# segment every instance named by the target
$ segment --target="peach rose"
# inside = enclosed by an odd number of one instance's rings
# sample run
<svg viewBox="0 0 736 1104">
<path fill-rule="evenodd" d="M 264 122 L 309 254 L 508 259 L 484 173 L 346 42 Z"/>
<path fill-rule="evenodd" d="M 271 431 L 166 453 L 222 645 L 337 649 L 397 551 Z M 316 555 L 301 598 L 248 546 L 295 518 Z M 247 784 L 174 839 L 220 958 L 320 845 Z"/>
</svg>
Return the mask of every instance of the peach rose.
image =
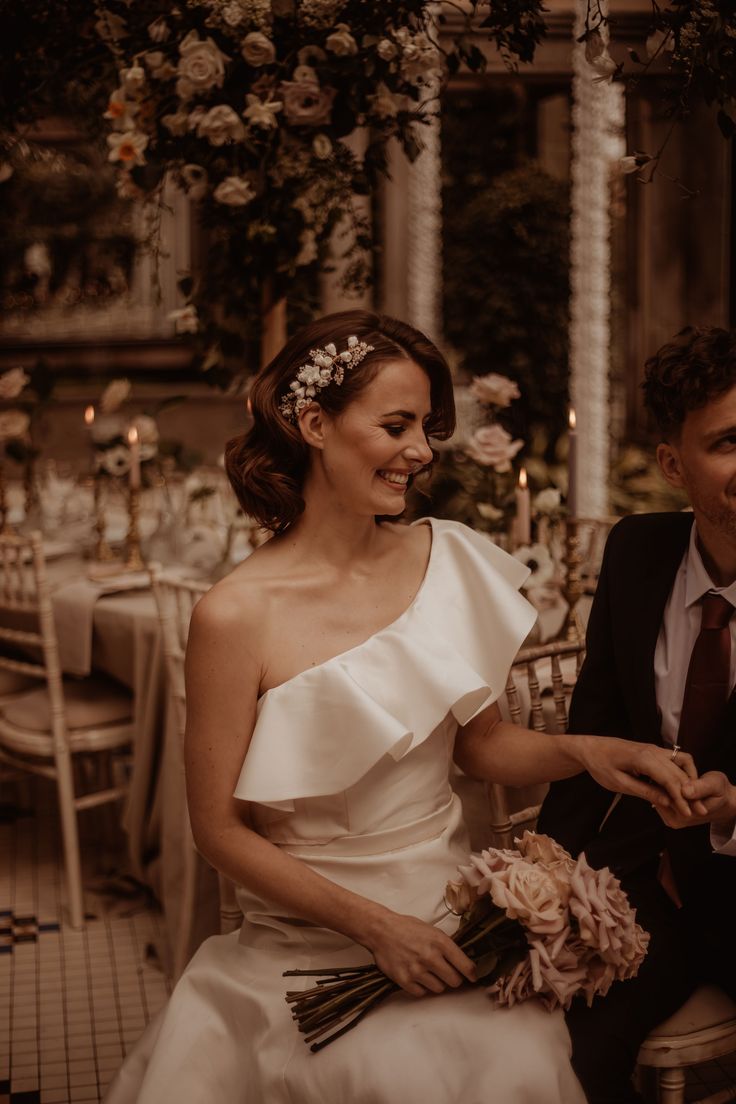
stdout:
<svg viewBox="0 0 736 1104">
<path fill-rule="evenodd" d="M 459 881 L 449 881 L 446 886 L 444 898 L 446 905 L 450 911 L 457 915 L 462 915 L 468 912 L 477 899 L 478 895 L 464 879 Z"/>
<path fill-rule="evenodd" d="M 577 923 L 581 942 L 592 949 L 603 961 L 616 967 L 617 977 L 624 979 L 635 975 L 644 956 L 649 942 L 649 935 L 635 921 L 635 912 L 618 880 L 607 867 L 597 871 L 589 866 L 584 854 L 580 854 L 570 879 L 571 893 L 569 908 Z"/>
<path fill-rule="evenodd" d="M 284 113 L 289 123 L 296 125 L 319 126 L 330 124 L 332 105 L 336 93 L 334 89 L 321 87 L 317 80 L 281 81 L 280 88 L 284 106 Z"/>
<path fill-rule="evenodd" d="M 495 373 L 490 373 L 484 376 L 474 378 L 468 389 L 475 398 L 482 403 L 499 407 L 508 407 L 513 400 L 520 397 L 520 391 L 516 382 L 502 375 Z"/>
<path fill-rule="evenodd" d="M 475 431 L 465 449 L 466 454 L 483 466 L 493 467 L 496 472 L 501 473 L 508 472 L 511 467 L 511 461 L 516 454 L 523 446 L 523 440 L 519 439 L 513 440 L 508 432 L 499 425 L 496 423 L 479 428 Z"/>
</svg>

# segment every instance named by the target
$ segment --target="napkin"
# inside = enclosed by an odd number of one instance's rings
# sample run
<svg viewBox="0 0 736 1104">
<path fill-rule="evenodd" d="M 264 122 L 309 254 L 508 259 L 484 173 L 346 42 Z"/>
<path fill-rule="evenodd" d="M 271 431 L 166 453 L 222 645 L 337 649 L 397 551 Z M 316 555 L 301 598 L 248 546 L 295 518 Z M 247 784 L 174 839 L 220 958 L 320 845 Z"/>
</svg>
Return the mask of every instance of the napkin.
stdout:
<svg viewBox="0 0 736 1104">
<path fill-rule="evenodd" d="M 52 602 L 58 638 L 60 664 L 63 671 L 70 674 L 84 676 L 89 674 L 91 670 L 94 606 L 100 596 L 136 589 L 149 589 L 150 580 L 147 572 L 131 572 L 98 580 L 76 579 L 57 588 L 52 594 Z"/>
</svg>

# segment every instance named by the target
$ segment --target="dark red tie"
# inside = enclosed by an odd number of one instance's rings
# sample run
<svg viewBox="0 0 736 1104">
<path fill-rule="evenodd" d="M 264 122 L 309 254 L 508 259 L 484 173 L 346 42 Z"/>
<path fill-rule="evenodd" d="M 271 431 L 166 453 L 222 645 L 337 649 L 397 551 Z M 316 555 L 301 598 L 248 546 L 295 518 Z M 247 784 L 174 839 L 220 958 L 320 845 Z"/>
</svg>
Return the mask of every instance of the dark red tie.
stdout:
<svg viewBox="0 0 736 1104">
<path fill-rule="evenodd" d="M 731 636 L 729 622 L 735 607 L 720 594 L 707 593 L 702 599 L 701 628 L 693 647 L 687 675 L 677 742 L 700 765 L 717 735 L 723 720 L 730 692 Z"/>
</svg>

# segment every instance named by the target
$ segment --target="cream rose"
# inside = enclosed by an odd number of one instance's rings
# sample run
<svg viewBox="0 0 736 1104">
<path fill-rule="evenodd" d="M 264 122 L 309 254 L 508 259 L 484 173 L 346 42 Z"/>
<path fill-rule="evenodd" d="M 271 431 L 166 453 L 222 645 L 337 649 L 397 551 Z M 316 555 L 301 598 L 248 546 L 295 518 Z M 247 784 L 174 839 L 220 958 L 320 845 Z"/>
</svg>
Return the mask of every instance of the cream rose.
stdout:
<svg viewBox="0 0 736 1104">
<path fill-rule="evenodd" d="M 214 146 L 222 146 L 229 141 L 238 141 L 243 139 L 246 133 L 244 125 L 236 113 L 229 105 L 219 104 L 208 111 L 197 121 L 196 132 L 199 137 L 205 137 Z"/>
<path fill-rule="evenodd" d="M 241 51 L 243 57 L 252 67 L 259 67 L 273 63 L 277 55 L 275 48 L 269 37 L 260 32 L 254 31 L 247 34 L 243 41 Z"/>
<path fill-rule="evenodd" d="M 332 104 L 336 93 L 334 89 L 321 87 L 316 80 L 303 81 L 281 81 L 280 89 L 284 105 L 284 112 L 287 119 L 292 125 L 322 126 L 330 123 Z"/>
<path fill-rule="evenodd" d="M 465 449 L 466 454 L 483 466 L 493 467 L 499 473 L 508 472 L 511 467 L 511 460 L 523 446 L 524 442 L 520 439 L 512 440 L 511 435 L 498 424 L 494 424 L 476 429 Z"/>
<path fill-rule="evenodd" d="M 330 138 L 324 134 L 319 134 L 314 137 L 312 144 L 313 151 L 316 157 L 320 160 L 324 160 L 332 154 L 333 148 Z"/>
<path fill-rule="evenodd" d="M 186 187 L 188 196 L 195 201 L 203 199 L 207 192 L 208 186 L 208 175 L 206 170 L 201 166 L 193 163 L 184 165 L 181 171 L 181 177 Z"/>
<path fill-rule="evenodd" d="M 16 439 L 24 437 L 27 433 L 30 421 L 28 414 L 22 411 L 16 410 L 0 412 L 0 440 Z"/>
<path fill-rule="evenodd" d="M 396 56 L 398 51 L 396 46 L 390 39 L 384 38 L 377 43 L 376 50 L 379 57 L 385 61 L 392 61 Z"/>
<path fill-rule="evenodd" d="M 211 38 L 200 40 L 196 31 L 191 31 L 179 45 L 180 58 L 177 69 L 179 77 L 177 84 L 177 92 L 182 99 L 188 99 L 196 94 L 206 92 L 215 87 L 222 87 L 224 79 L 225 65 L 229 58 L 222 53 Z"/>
<path fill-rule="evenodd" d="M 270 129 L 278 126 L 277 114 L 283 109 L 283 104 L 279 101 L 263 101 L 256 94 L 248 93 L 246 97 L 247 106 L 243 115 L 250 125 L 264 129 Z"/>
<path fill-rule="evenodd" d="M 20 366 L 7 371 L 0 376 L 0 399 L 8 401 L 16 398 L 30 381 L 30 378 Z"/>
<path fill-rule="evenodd" d="M 229 176 L 218 185 L 213 194 L 214 199 L 221 204 L 233 207 L 245 206 L 254 198 L 256 193 L 247 179 L 233 176 Z"/>
<path fill-rule="evenodd" d="M 459 881 L 449 881 L 446 886 L 444 900 L 447 907 L 450 911 L 457 915 L 462 915 L 468 912 L 477 899 L 477 894 L 465 880 Z"/>
<path fill-rule="evenodd" d="M 123 402 L 128 398 L 131 390 L 131 382 L 126 378 L 119 378 L 111 381 L 105 388 L 100 399 L 99 408 L 105 415 L 113 412 L 118 409 Z"/>
<path fill-rule="evenodd" d="M 325 43 L 327 50 L 338 56 L 346 57 L 349 56 L 355 56 L 358 52 L 358 47 L 355 39 L 350 32 L 349 26 L 344 23 L 338 23 L 333 31 L 327 38 Z"/>
<path fill-rule="evenodd" d="M 474 377 L 469 389 L 472 395 L 482 403 L 499 407 L 508 407 L 513 400 L 521 397 L 517 382 L 495 372 L 481 377 Z"/>
</svg>

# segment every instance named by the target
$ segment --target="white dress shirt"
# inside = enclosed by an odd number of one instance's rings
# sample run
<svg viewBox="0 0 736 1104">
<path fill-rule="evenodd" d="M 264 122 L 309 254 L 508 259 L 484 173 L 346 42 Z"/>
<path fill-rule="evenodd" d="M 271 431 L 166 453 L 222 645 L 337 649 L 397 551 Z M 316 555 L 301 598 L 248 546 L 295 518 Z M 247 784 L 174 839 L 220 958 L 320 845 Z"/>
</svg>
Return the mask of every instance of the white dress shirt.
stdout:
<svg viewBox="0 0 736 1104">
<path fill-rule="evenodd" d="M 688 668 L 693 647 L 700 630 L 701 614 L 700 599 L 708 592 L 719 593 L 736 607 L 736 581 L 727 587 L 719 587 L 714 585 L 705 567 L 697 545 L 696 525 L 693 523 L 690 541 L 677 573 L 665 609 L 655 651 L 654 664 L 656 701 L 661 714 L 661 730 L 664 741 L 671 745 L 675 744 L 678 731 Z M 716 852 L 736 856 L 736 821 L 730 833 L 711 828 L 711 844 Z M 736 616 L 730 622 L 731 646 L 730 687 L 732 692 L 736 681 Z"/>
</svg>

